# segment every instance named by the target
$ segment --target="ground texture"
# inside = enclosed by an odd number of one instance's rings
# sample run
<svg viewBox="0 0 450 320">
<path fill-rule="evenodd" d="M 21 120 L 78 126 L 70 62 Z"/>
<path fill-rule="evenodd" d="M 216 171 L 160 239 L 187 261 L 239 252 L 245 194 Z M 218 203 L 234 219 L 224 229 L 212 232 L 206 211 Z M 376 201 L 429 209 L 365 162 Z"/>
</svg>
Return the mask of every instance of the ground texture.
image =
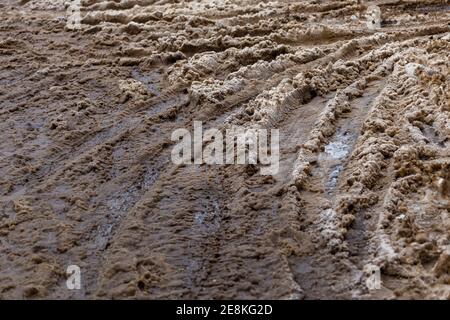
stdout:
<svg viewBox="0 0 450 320">
<path fill-rule="evenodd" d="M 63 1 L 0 1 L 0 298 L 93 298 L 294 299 L 337 298 L 341 299 L 450 298 L 450 7 L 447 1 L 225 1 L 201 1 L 183 2 L 146 0 L 82 1 L 82 29 L 73 31 L 66 27 L 67 16 Z M 274 176 L 261 176 L 256 165 L 239 166 L 173 165 L 171 133 L 178 128 L 192 128 L 193 120 L 203 121 L 204 126 L 223 129 L 231 125 L 280 129 L 280 172 Z M 66 287 L 66 267 L 76 263 L 82 270 L 82 290 L 69 291 Z M 381 10 L 381 26 L 369 29 L 365 14 L 370 4 L 377 4 Z M 369 290 L 365 282 L 380 267 L 382 289 Z"/>
</svg>

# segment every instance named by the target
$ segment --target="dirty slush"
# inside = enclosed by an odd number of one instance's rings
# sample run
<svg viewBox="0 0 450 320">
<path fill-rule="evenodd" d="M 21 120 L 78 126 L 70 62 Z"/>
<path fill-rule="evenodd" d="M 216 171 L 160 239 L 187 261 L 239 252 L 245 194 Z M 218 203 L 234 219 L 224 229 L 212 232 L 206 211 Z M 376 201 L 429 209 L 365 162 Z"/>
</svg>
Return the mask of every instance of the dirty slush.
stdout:
<svg viewBox="0 0 450 320">
<path fill-rule="evenodd" d="M 140 0 L 80 0 L 78 13 L 61 0 L 1 0 L 0 13 L 0 298 L 163 299 L 349 299 L 450 298 L 450 7 L 447 1 L 432 0 L 336 1 L 197 1 L 187 2 Z M 214 128 L 222 132 L 233 126 L 279 131 L 279 170 L 270 175 L 260 174 L 261 164 L 179 164 L 172 162 L 173 131 L 192 128 L 195 120 L 201 122 L 205 131 Z M 67 269 L 82 277 L 69 283 Z"/>
</svg>

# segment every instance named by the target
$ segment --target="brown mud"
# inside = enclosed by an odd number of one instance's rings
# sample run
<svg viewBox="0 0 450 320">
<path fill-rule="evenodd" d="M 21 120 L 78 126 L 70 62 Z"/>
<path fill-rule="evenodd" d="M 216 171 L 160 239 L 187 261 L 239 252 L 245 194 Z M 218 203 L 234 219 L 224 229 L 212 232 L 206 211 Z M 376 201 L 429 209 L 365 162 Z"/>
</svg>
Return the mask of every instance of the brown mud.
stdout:
<svg viewBox="0 0 450 320">
<path fill-rule="evenodd" d="M 92 299 L 118 298 L 261 299 L 359 299 L 450 298 L 450 8 L 447 1 L 434 0 L 374 1 L 222 1 L 82 0 L 82 29 L 67 29 L 64 1 L 4 0 L 0 4 L 0 262 L 0 298 L 69 298 Z M 265 177 L 252 165 L 174 165 L 171 160 L 171 133 L 178 128 L 192 128 L 193 121 L 203 121 L 205 127 L 225 128 L 230 125 L 280 129 L 280 173 Z M 66 286 L 66 267 L 75 264 L 82 269 L 82 289 L 70 291 Z M 374 3 L 382 10 L 380 28 L 367 28 L 365 12 Z M 371 291 L 365 284 L 373 267 L 381 269 L 381 289 Z"/>
</svg>

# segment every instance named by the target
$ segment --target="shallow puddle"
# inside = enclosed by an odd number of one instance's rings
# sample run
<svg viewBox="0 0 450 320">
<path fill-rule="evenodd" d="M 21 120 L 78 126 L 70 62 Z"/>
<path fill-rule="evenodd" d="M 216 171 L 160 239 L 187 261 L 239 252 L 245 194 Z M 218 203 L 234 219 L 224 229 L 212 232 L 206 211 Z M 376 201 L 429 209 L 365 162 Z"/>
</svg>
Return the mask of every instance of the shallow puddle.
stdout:
<svg viewBox="0 0 450 320">
<path fill-rule="evenodd" d="M 347 131 L 338 130 L 329 143 L 325 146 L 324 151 L 319 155 L 318 160 L 320 166 L 323 170 L 322 174 L 326 180 L 324 183 L 325 187 L 325 191 L 328 195 L 332 194 L 337 185 L 339 176 L 344 167 L 344 162 L 350 153 L 357 136 Z"/>
</svg>

